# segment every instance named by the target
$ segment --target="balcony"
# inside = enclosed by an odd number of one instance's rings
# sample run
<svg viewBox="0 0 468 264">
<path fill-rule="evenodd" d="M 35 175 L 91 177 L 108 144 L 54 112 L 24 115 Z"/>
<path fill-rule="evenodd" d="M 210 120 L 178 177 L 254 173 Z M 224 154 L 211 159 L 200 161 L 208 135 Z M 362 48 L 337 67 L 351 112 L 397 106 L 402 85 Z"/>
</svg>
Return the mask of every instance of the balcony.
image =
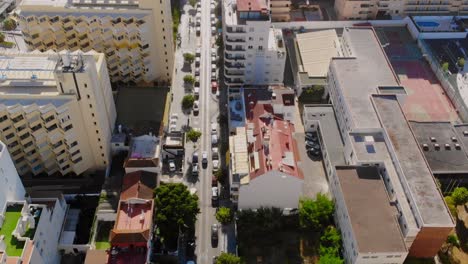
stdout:
<svg viewBox="0 0 468 264">
<path fill-rule="evenodd" d="M 232 52 L 239 51 L 245 51 L 247 50 L 243 47 L 238 45 L 239 46 L 236 46 L 226 45 L 226 51 Z"/>
<path fill-rule="evenodd" d="M 235 55 L 229 54 L 225 52 L 225 59 L 227 60 L 236 61 L 241 60 L 245 60 L 245 56 L 243 55 Z"/>
<path fill-rule="evenodd" d="M 236 78 L 225 78 L 225 84 L 229 86 L 239 86 L 244 84 L 244 81 L 242 79 Z"/>
<path fill-rule="evenodd" d="M 246 66 L 242 63 L 236 62 L 237 63 L 226 62 L 225 64 L 225 68 L 238 69 L 243 68 Z"/>
<path fill-rule="evenodd" d="M 243 70 L 239 70 L 231 71 L 225 70 L 225 77 L 228 78 L 243 77 L 244 75 L 244 74 Z"/>
<path fill-rule="evenodd" d="M 234 38 L 226 38 L 226 43 L 245 43 L 246 41 L 245 39 L 237 38 L 238 39 Z"/>
</svg>

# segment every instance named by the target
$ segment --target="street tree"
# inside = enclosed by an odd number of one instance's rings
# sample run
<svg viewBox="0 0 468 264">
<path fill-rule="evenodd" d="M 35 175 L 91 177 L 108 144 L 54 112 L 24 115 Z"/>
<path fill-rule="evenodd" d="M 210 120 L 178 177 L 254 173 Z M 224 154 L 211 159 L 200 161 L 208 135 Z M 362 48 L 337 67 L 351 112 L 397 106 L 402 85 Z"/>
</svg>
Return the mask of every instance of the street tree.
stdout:
<svg viewBox="0 0 468 264">
<path fill-rule="evenodd" d="M 321 246 L 328 247 L 337 248 L 338 250 L 341 246 L 341 236 L 339 231 L 333 226 L 328 226 L 325 230 L 324 234 L 320 237 L 320 242 Z"/>
<path fill-rule="evenodd" d="M 192 64 L 193 63 L 195 59 L 195 55 L 191 53 L 185 53 L 183 54 L 184 60 L 185 62 L 189 64 Z"/>
<path fill-rule="evenodd" d="M 449 69 L 449 63 L 447 62 L 443 62 L 442 64 L 442 68 L 443 72 L 447 72 Z"/>
<path fill-rule="evenodd" d="M 319 264 L 343 264 L 344 262 L 344 260 L 337 256 L 332 254 L 328 254 L 320 256 L 318 263 Z"/>
<path fill-rule="evenodd" d="M 191 141 L 196 142 L 201 136 L 203 134 L 199 131 L 193 130 L 195 129 L 190 129 L 187 133 L 187 138 Z"/>
<path fill-rule="evenodd" d="M 237 256 L 229 253 L 223 252 L 217 257 L 216 264 L 240 264 L 241 262 L 241 261 L 240 257 Z"/>
<path fill-rule="evenodd" d="M 451 195 L 452 198 L 455 205 L 462 205 L 468 202 L 468 189 L 464 187 L 458 187 L 456 188 L 455 188 Z"/>
<path fill-rule="evenodd" d="M 227 224 L 231 222 L 232 220 L 232 213 L 230 208 L 224 207 L 220 207 L 216 213 L 216 219 L 222 224 Z"/>
<path fill-rule="evenodd" d="M 459 58 L 457 62 L 458 66 L 462 68 L 464 67 L 465 63 L 465 59 L 463 58 Z"/>
<path fill-rule="evenodd" d="M 189 4 L 193 7 L 195 7 L 196 6 L 197 0 L 189 0 Z"/>
<path fill-rule="evenodd" d="M 300 223 L 303 228 L 307 228 L 317 230 L 324 227 L 329 225 L 331 223 L 332 215 L 334 211 L 334 203 L 325 195 L 321 193 L 318 193 L 315 200 L 310 199 L 306 198 L 300 200 L 299 209 L 299 213 Z"/>
<path fill-rule="evenodd" d="M 3 43 L 5 40 L 5 35 L 4 34 L 0 32 L 0 43 Z"/>
<path fill-rule="evenodd" d="M 190 95 L 185 95 L 182 100 L 182 108 L 185 109 L 189 109 L 193 107 L 195 101 L 195 97 L 193 95 L 189 94 Z"/>
<path fill-rule="evenodd" d="M 177 246 L 177 240 L 179 232 L 183 232 L 188 229 L 192 230 L 195 224 L 197 215 L 200 211 L 198 204 L 198 198 L 196 194 L 191 194 L 186 185 L 179 183 L 169 183 L 167 184 L 163 184 L 155 189 L 155 198 L 156 216 L 155 220 L 166 246 L 173 249 Z"/>
<path fill-rule="evenodd" d="M 16 27 L 17 26 L 16 21 L 10 18 L 3 20 L 3 24 L 4 30 L 11 31 L 9 30 L 14 30 Z"/>
<path fill-rule="evenodd" d="M 184 76 L 183 79 L 184 83 L 192 85 L 195 83 L 195 79 L 192 75 L 188 74 Z"/>
</svg>

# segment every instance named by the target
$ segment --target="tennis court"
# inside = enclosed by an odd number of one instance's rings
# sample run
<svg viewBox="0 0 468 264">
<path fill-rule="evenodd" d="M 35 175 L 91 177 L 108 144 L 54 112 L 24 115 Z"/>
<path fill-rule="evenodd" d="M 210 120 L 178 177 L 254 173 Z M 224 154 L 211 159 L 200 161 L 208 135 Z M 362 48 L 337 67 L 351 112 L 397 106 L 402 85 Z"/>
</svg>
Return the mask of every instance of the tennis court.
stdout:
<svg viewBox="0 0 468 264">
<path fill-rule="evenodd" d="M 403 109 L 408 120 L 419 121 L 458 121 L 458 115 L 453 105 L 449 99 L 445 94 L 443 89 L 426 61 L 424 60 L 415 40 L 413 40 L 410 34 L 405 27 L 392 27 L 390 28 L 376 28 L 376 32 L 393 67 L 408 95 L 403 103 Z"/>
</svg>

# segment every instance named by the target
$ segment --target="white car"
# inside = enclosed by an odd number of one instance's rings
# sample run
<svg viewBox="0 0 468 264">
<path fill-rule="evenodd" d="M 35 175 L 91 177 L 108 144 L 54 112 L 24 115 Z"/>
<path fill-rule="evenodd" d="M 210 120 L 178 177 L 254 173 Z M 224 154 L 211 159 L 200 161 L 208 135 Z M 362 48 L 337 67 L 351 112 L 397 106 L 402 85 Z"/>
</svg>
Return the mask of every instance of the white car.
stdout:
<svg viewBox="0 0 468 264">
<path fill-rule="evenodd" d="M 212 64 L 216 64 L 217 63 L 217 59 L 216 56 L 212 56 L 211 58 L 211 62 Z"/>
<path fill-rule="evenodd" d="M 219 170 L 219 160 L 214 160 L 212 161 L 213 167 L 213 171 L 215 172 Z"/>
<path fill-rule="evenodd" d="M 200 65 L 200 57 L 196 57 L 195 60 L 195 65 L 198 66 Z"/>
<path fill-rule="evenodd" d="M 201 50 L 202 49 L 198 48 L 196 50 L 196 57 L 200 57 L 201 55 Z"/>
<path fill-rule="evenodd" d="M 211 51 L 211 56 L 213 56 L 217 57 L 217 49 L 216 48 L 212 48 Z"/>
<path fill-rule="evenodd" d="M 216 33 L 216 27 L 212 26 L 214 27 L 211 27 L 211 31 L 212 35 L 215 35 Z"/>
<path fill-rule="evenodd" d="M 171 172 L 175 172 L 176 170 L 176 168 L 174 160 L 169 160 L 169 171 Z"/>
<path fill-rule="evenodd" d="M 199 87 L 195 87 L 194 89 L 194 93 L 195 97 L 199 98 L 197 97 L 199 97 L 199 92 L 200 88 Z"/>
<path fill-rule="evenodd" d="M 218 198 L 218 187 L 212 187 L 212 198 L 213 200 L 217 200 Z"/>
<path fill-rule="evenodd" d="M 197 67 L 195 69 L 195 76 L 199 76 L 200 74 L 200 69 L 201 68 Z"/>
<path fill-rule="evenodd" d="M 197 99 L 194 103 L 193 108 L 194 113 L 198 113 L 199 111 L 199 102 Z"/>
<path fill-rule="evenodd" d="M 214 122 L 215 123 L 211 123 L 211 134 L 217 134 L 217 130 L 218 124 Z"/>
<path fill-rule="evenodd" d="M 211 141 L 212 145 L 217 145 L 218 143 L 218 136 L 216 135 L 212 135 L 211 137 Z"/>
</svg>

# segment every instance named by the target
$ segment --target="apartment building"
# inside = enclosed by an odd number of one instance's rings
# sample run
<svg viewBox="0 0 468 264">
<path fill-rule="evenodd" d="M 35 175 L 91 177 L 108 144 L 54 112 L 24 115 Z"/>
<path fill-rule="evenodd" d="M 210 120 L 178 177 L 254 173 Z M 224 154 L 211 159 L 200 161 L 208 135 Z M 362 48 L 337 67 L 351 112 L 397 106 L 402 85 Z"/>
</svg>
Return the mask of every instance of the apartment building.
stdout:
<svg viewBox="0 0 468 264">
<path fill-rule="evenodd" d="M 265 85 L 282 84 L 283 78 L 286 55 L 282 33 L 280 29 L 273 28 L 271 24 L 270 13 L 270 8 L 266 0 L 227 0 L 223 2 L 223 31 L 225 66 L 225 84 L 231 87 L 236 87 L 244 85 Z"/>
<path fill-rule="evenodd" d="M 346 164 L 377 167 L 383 181 L 392 206 L 395 210 L 394 217 L 396 218 L 410 256 L 423 257 L 433 257 L 440 248 L 453 228 L 454 224 L 430 169 L 419 147 L 401 108 L 399 100 L 405 98 L 404 89 L 400 87 L 398 79 L 389 63 L 373 29 L 369 28 L 345 28 L 343 35 L 344 58 L 333 58 L 330 65 L 327 82 L 331 100 L 335 109 L 340 133 L 343 139 Z M 336 167 L 326 165 L 330 183 L 336 181 Z M 365 263 L 382 263 L 377 251 L 375 259 Z M 345 244 L 345 252 L 354 252 L 351 244 Z M 340 191 L 331 183 L 332 193 L 336 196 Z"/>
<path fill-rule="evenodd" d="M 2 190 L 0 193 L 0 211 L 4 210 L 3 206 L 6 204 L 6 201 L 15 201 L 24 200 L 26 192 L 20 178 L 19 177 L 13 162 L 9 153 L 4 143 L 0 141 L 0 182 L 3 186 Z M 0 218 L 0 222 L 2 221 Z"/>
<path fill-rule="evenodd" d="M 67 205 L 62 195 L 58 193 L 47 192 L 45 198 L 43 193 L 32 193 L 26 197 L 24 188 L 18 174 L 15 169 L 5 145 L 0 141 L 0 179 L 2 186 L 2 191 L 0 194 L 0 263 L 13 263 L 56 264 L 60 263 L 60 254 L 57 247 L 58 245 L 61 228 L 64 222 Z"/>
<path fill-rule="evenodd" d="M 406 0 L 400 1 L 378 0 L 363 1 L 347 0 L 336 0 L 334 8 L 339 20 L 354 19 L 360 20 L 363 19 L 373 19 L 384 16 L 396 16 L 403 17 L 409 15 L 464 15 L 468 14 L 468 2 L 463 0 Z"/>
<path fill-rule="evenodd" d="M 5 143 L 17 170 L 20 175 L 31 174 L 35 175 L 43 173 L 50 174 L 59 173 L 63 175 L 72 173 L 80 174 L 88 170 L 106 169 L 110 160 L 110 140 L 116 117 L 116 111 L 114 103 L 104 55 L 96 52 L 82 53 L 78 52 L 57 54 L 50 52 L 48 53 L 19 53 L 3 54 L 0 58 L 0 139 Z"/>
<path fill-rule="evenodd" d="M 172 77 L 174 54 L 171 7 L 169 0 L 160 1 L 146 0 L 117 0 L 113 1 L 101 0 L 57 0 L 53 1 L 31 0 L 24 0 L 20 5 L 17 12 L 17 17 L 26 42 L 30 49 L 43 51 L 50 50 L 57 51 L 68 50 L 73 51 L 77 50 L 88 51 L 93 50 L 106 54 L 108 71 L 112 82 L 134 82 L 169 81 Z"/>
</svg>

